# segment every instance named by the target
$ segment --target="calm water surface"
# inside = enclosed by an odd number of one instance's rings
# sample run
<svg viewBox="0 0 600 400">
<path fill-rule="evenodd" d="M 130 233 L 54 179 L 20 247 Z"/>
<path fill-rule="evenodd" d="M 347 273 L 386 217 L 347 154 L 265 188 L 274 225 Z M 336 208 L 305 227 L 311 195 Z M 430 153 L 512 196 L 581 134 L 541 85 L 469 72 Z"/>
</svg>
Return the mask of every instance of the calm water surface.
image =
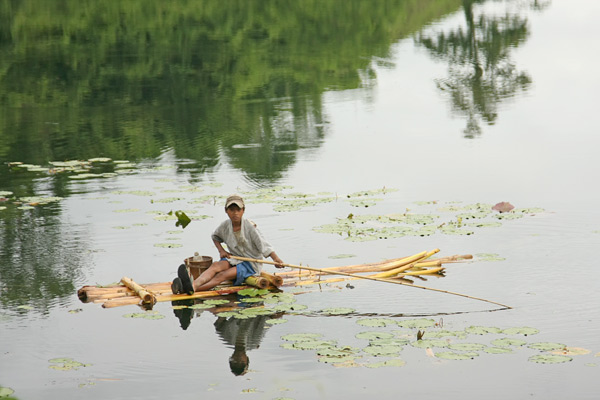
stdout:
<svg viewBox="0 0 600 400">
<path fill-rule="evenodd" d="M 38 2 L 0 2 L 0 105 L 0 387 L 12 388 L 15 398 L 177 398 L 324 399 L 409 396 L 420 398 L 597 398 L 600 324 L 597 248 L 600 244 L 599 136 L 596 120 L 600 59 L 595 49 L 600 33 L 595 17 L 600 9 L 594 2 L 580 1 L 405 2 L 300 2 L 284 7 L 276 2 L 125 3 L 66 2 L 60 7 Z M 222 198 L 235 191 L 248 198 L 247 216 L 255 220 L 286 262 L 321 267 L 372 262 L 439 248 L 441 256 L 474 254 L 474 263 L 448 264 L 445 276 L 414 283 L 511 305 L 512 310 L 464 297 L 375 282 L 353 281 L 283 290 L 294 295 L 298 310 L 276 315 L 286 323 L 271 324 L 272 315 L 223 323 L 216 308 L 206 310 L 176 309 L 169 303 L 158 303 L 152 310 L 164 318 L 155 320 L 123 318 L 141 309 L 132 306 L 109 309 L 80 302 L 75 291 L 83 285 L 110 284 L 126 275 L 141 283 L 171 281 L 181 260 L 196 252 L 216 256 L 208 235 L 223 218 Z M 469 235 L 445 234 L 440 227 L 426 234 L 361 241 L 315 229 L 352 215 L 425 214 L 436 218 L 433 227 L 455 224 L 466 206 L 504 201 L 527 209 L 522 218 L 498 220 L 491 215 L 484 220 L 501 223 L 493 227 L 468 226 L 474 220 L 461 216 Z M 431 335 L 447 329 L 446 344 L 478 344 L 496 348 L 495 339 L 524 340 L 508 354 L 491 354 L 480 348 L 469 360 L 447 360 L 436 355 L 453 350 L 447 347 L 420 348 L 407 343 L 391 354 L 373 355 L 361 333 L 373 331 L 414 343 L 418 329 L 402 325 L 423 317 L 438 324 L 423 329 Z M 357 358 L 336 366 L 313 350 L 288 349 L 284 336 L 295 333 L 314 333 L 352 351 Z M 543 352 L 527 346 L 547 342 L 588 350 L 562 364 L 539 364 L 530 360 Z M 108 175 L 73 180 L 79 173 L 49 171 L 52 162 L 107 157 L 113 160 L 86 172 Z M 501 328 L 532 327 L 538 334 L 472 333 L 470 326 Z M 250 361 L 247 374 L 234 375 L 228 360 L 244 350 Z M 181 209 L 196 218 L 184 231 L 164 214 Z M 51 368 L 56 358 L 71 358 L 88 366 L 66 371 Z M 20 208 L 28 196 L 61 197 L 29 209 Z M 361 324 L 371 318 L 388 318 L 394 325 L 373 328 Z M 302 207 L 285 201 L 299 197 L 329 200 Z M 327 308 L 351 307 L 349 315 L 326 315 Z M 369 368 L 386 361 L 404 365 Z M 9 162 L 32 164 L 28 171 Z M 386 224 L 370 221 L 373 230 Z"/>
</svg>

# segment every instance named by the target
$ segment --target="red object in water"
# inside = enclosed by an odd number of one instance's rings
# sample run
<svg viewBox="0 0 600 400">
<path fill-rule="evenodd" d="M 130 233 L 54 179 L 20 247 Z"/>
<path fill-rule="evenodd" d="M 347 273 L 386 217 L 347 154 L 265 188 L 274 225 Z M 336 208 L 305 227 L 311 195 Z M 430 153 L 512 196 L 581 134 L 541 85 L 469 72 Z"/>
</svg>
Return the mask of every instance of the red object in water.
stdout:
<svg viewBox="0 0 600 400">
<path fill-rule="evenodd" d="M 500 202 L 493 206 L 492 209 L 497 211 L 501 213 L 506 212 L 508 212 L 514 209 L 515 207 L 511 204 L 508 202 Z"/>
</svg>

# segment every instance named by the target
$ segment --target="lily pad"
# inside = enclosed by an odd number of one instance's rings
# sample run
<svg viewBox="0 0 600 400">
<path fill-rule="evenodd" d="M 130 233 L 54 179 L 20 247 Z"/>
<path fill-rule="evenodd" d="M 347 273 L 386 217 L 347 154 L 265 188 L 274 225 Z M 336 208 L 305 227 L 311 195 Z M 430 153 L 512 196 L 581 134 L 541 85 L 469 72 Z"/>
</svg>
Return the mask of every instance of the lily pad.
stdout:
<svg viewBox="0 0 600 400">
<path fill-rule="evenodd" d="M 264 303 L 264 299 L 259 297 L 244 297 L 240 299 L 241 302 L 246 303 Z"/>
<path fill-rule="evenodd" d="M 432 319 L 427 319 L 424 318 L 420 319 L 413 319 L 400 321 L 396 324 L 401 327 L 413 329 L 420 329 L 429 327 L 434 326 L 436 322 Z"/>
<path fill-rule="evenodd" d="M 529 348 L 538 350 L 543 351 L 551 351 L 565 348 L 566 346 L 567 345 L 561 343 L 545 342 L 541 342 L 537 343 L 533 343 L 528 345 Z"/>
<path fill-rule="evenodd" d="M 504 258 L 499 256 L 498 254 L 494 253 L 479 253 L 474 255 L 476 257 L 478 261 L 503 261 L 506 259 Z"/>
<path fill-rule="evenodd" d="M 252 297 L 257 296 L 261 296 L 269 293 L 269 290 L 265 289 L 250 288 L 246 289 L 243 289 L 238 292 L 239 295 L 244 296 L 250 296 Z"/>
<path fill-rule="evenodd" d="M 155 246 L 153 247 L 170 248 L 179 248 L 184 246 L 182 244 L 174 243 L 158 243 L 153 245 Z"/>
<path fill-rule="evenodd" d="M 281 339 L 288 341 L 296 342 L 301 341 L 313 341 L 323 336 L 321 335 L 323 334 L 315 333 L 298 333 L 294 334 L 290 334 L 282 336 Z"/>
<path fill-rule="evenodd" d="M 337 308 L 329 308 L 321 310 L 321 313 L 331 315 L 345 315 L 350 314 L 355 312 L 356 310 L 352 308 L 343 307 L 339 307 Z"/>
<path fill-rule="evenodd" d="M 327 258 L 334 259 L 339 259 L 352 258 L 357 256 L 353 254 L 339 254 L 337 255 L 330 256 Z"/>
<path fill-rule="evenodd" d="M 188 307 L 188 308 L 193 309 L 206 309 L 213 308 L 214 306 L 209 304 L 199 303 Z"/>
<path fill-rule="evenodd" d="M 272 325 L 274 325 L 283 324 L 288 322 L 288 320 L 280 318 L 275 319 L 274 317 L 274 319 L 270 319 L 264 322 L 267 324 Z"/>
<path fill-rule="evenodd" d="M 394 337 L 394 334 L 388 332 L 368 331 L 364 331 L 366 332 L 361 332 L 355 335 L 356 338 L 361 339 L 371 340 L 380 339 L 389 339 Z"/>
<path fill-rule="evenodd" d="M 568 362 L 573 361 L 572 357 L 567 356 L 563 355 L 547 354 L 540 354 L 529 357 L 528 361 L 537 363 L 548 364 L 554 364 Z"/>
<path fill-rule="evenodd" d="M 487 347 L 482 350 L 485 352 L 491 354 L 501 354 L 512 353 L 513 351 L 511 348 L 507 347 Z"/>
<path fill-rule="evenodd" d="M 307 340 L 305 341 L 296 341 L 293 346 L 298 349 L 303 350 L 317 350 L 336 346 L 336 342 L 331 340 Z"/>
<path fill-rule="evenodd" d="M 475 326 L 471 326 L 466 328 L 465 327 L 465 332 L 472 334 L 482 335 L 489 334 L 498 334 L 502 333 L 502 329 L 494 327 Z"/>
<path fill-rule="evenodd" d="M 441 329 L 443 330 L 427 330 L 423 336 L 424 339 L 442 338 L 447 337 L 456 337 L 462 339 L 466 338 L 467 336 L 466 332 L 464 331 L 453 331 L 445 330 Z"/>
<path fill-rule="evenodd" d="M 354 361 L 357 357 L 354 355 L 345 355 L 347 356 L 339 357 L 334 357 L 322 356 L 318 357 L 318 361 L 321 362 L 331 364 L 340 364 Z"/>
<path fill-rule="evenodd" d="M 413 347 L 422 348 L 432 348 L 434 347 L 443 348 L 447 347 L 449 343 L 445 340 L 437 339 L 422 339 L 424 340 L 420 340 L 414 341 L 410 343 Z"/>
<path fill-rule="evenodd" d="M 147 311 L 145 312 L 141 312 L 131 313 L 123 315 L 124 318 L 131 318 L 146 319 L 153 320 L 162 319 L 166 317 L 156 311 Z"/>
<path fill-rule="evenodd" d="M 230 303 L 230 301 L 229 300 L 219 299 L 208 299 L 210 300 L 205 300 L 204 303 L 205 304 L 214 306 L 226 304 Z"/>
<path fill-rule="evenodd" d="M 72 370 L 76 370 L 82 367 L 87 367 L 92 365 L 90 364 L 86 364 L 76 361 L 71 358 L 55 358 L 48 360 L 52 365 L 48 367 L 52 369 L 65 371 Z"/>
<path fill-rule="evenodd" d="M 486 348 L 488 346 L 478 343 L 452 343 L 454 344 L 449 344 L 447 347 L 453 350 L 464 351 L 474 352 L 475 351 L 480 351 Z"/>
<path fill-rule="evenodd" d="M 472 359 L 479 355 L 476 353 L 467 353 L 445 352 L 437 352 L 439 353 L 435 353 L 435 357 L 442 359 L 451 360 L 467 360 Z"/>
<path fill-rule="evenodd" d="M 374 356 L 388 356 L 397 354 L 403 350 L 404 346 L 391 345 L 377 346 L 379 345 L 372 346 L 374 345 L 369 345 L 363 349 L 363 351 Z"/>
<path fill-rule="evenodd" d="M 14 390 L 8 387 L 0 387 L 0 398 L 3 398 L 10 397 L 14 394 Z"/>
<path fill-rule="evenodd" d="M 357 325 L 358 324 L 362 326 L 373 327 L 384 327 L 393 325 L 397 325 L 397 322 L 395 320 L 387 318 L 364 318 L 366 319 L 361 319 L 357 321 Z"/>
<path fill-rule="evenodd" d="M 527 344 L 528 343 L 524 341 L 519 339 L 505 338 L 499 338 L 501 339 L 496 339 L 491 342 L 492 345 L 500 347 L 519 346 L 523 346 Z"/>
<path fill-rule="evenodd" d="M 512 327 L 514 328 L 510 328 L 504 329 L 502 333 L 508 335 L 518 335 L 518 334 L 526 336 L 535 334 L 539 333 L 539 330 L 534 328 L 528 327 Z"/>
<path fill-rule="evenodd" d="M 368 368 L 372 368 L 393 367 L 401 367 L 406 365 L 406 361 L 399 359 L 396 358 L 392 359 L 375 363 L 365 364 L 364 366 Z"/>
</svg>

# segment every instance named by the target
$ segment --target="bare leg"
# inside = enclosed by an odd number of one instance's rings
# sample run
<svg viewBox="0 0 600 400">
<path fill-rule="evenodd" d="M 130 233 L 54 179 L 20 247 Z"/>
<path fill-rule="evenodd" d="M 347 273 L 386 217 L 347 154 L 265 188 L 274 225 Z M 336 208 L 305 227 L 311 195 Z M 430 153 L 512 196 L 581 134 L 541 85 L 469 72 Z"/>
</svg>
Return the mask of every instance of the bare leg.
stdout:
<svg viewBox="0 0 600 400">
<path fill-rule="evenodd" d="M 225 281 L 235 280 L 237 275 L 237 268 L 234 266 L 229 266 L 231 267 L 223 271 L 219 272 L 211 279 L 207 282 L 200 286 L 196 286 L 197 279 L 194 283 L 194 287 L 195 291 L 204 291 L 209 290 L 220 284 Z"/>
<path fill-rule="evenodd" d="M 209 281 L 217 274 L 222 271 L 226 270 L 231 267 L 228 261 L 224 260 L 223 261 L 219 261 L 212 263 L 210 267 L 205 271 L 197 278 L 194 280 L 193 284 L 194 288 L 200 287 Z"/>
</svg>

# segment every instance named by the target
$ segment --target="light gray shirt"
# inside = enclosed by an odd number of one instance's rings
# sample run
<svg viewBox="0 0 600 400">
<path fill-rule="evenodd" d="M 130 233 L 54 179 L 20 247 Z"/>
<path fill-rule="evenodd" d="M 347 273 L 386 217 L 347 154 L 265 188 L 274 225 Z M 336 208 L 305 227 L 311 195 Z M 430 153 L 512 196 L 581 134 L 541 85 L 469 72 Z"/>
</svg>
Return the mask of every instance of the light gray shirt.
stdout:
<svg viewBox="0 0 600 400">
<path fill-rule="evenodd" d="M 227 246 L 227 251 L 233 255 L 238 256 L 259 259 L 268 257 L 274 250 L 270 244 L 266 241 L 254 223 L 246 218 L 242 218 L 241 225 L 241 230 L 238 232 L 234 232 L 231 220 L 226 220 L 219 225 L 212 234 L 212 239 L 220 243 L 225 243 Z M 260 273 L 262 268 L 262 264 L 254 262 L 250 262 L 256 274 Z M 236 265 L 242 261 L 232 258 L 228 260 L 231 265 Z"/>
</svg>

